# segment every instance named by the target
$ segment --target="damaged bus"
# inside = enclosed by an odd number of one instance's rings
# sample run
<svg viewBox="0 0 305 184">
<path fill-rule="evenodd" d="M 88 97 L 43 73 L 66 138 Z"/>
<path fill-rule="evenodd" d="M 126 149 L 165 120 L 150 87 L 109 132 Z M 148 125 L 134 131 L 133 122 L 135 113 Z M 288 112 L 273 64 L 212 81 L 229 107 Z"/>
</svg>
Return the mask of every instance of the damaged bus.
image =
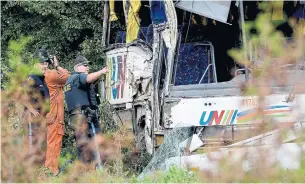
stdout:
<svg viewBox="0 0 305 184">
<path fill-rule="evenodd" d="M 255 117 L 255 111 L 259 104 L 257 96 L 244 96 L 240 84 L 251 81 L 252 77 L 251 69 L 236 62 L 227 53 L 229 49 L 247 47 L 245 55 L 252 62 L 260 62 L 260 56 L 254 44 L 247 41 L 245 30 L 245 20 L 254 20 L 259 11 L 258 6 L 251 2 L 233 1 L 191 1 L 187 0 L 173 1 L 105 1 L 104 14 L 103 41 L 107 64 L 110 72 L 102 83 L 102 95 L 116 110 L 125 123 L 129 124 L 137 138 L 137 145 L 146 149 L 148 153 L 155 154 L 173 128 L 182 127 L 185 135 L 181 135 L 179 142 L 185 142 L 184 151 L 189 154 L 197 149 L 215 145 L 226 146 L 236 144 L 250 145 L 246 140 L 259 136 L 261 141 L 263 136 L 254 133 L 254 129 L 258 128 L 260 120 Z M 295 94 L 294 87 L 297 81 L 305 81 L 304 65 L 304 56 L 297 64 L 285 65 L 278 68 L 285 68 L 288 78 L 288 83 L 283 86 L 276 83 L 270 83 L 271 94 L 266 97 L 264 113 L 268 118 L 270 122 L 278 123 L 299 122 L 297 128 L 304 127 L 305 116 L 304 112 L 305 104 L 305 93 Z M 258 139 L 253 139 L 251 145 L 258 144 Z"/>
</svg>

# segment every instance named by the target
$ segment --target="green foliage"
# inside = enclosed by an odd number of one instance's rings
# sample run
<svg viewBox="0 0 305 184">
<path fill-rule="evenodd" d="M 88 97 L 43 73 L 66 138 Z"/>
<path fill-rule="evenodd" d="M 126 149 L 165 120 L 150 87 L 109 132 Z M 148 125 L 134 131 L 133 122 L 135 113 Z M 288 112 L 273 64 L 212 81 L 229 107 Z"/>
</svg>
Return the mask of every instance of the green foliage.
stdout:
<svg viewBox="0 0 305 184">
<path fill-rule="evenodd" d="M 32 66 L 37 61 L 33 60 L 29 60 L 30 66 L 26 65 L 23 61 L 24 57 L 23 54 L 25 45 L 32 39 L 28 37 L 22 37 L 16 41 L 10 41 L 8 44 L 7 57 L 8 55 L 8 65 L 4 65 L 8 68 L 11 67 L 11 69 L 6 71 L 7 79 L 4 84 L 7 90 L 3 90 L 1 94 L 1 104 L 2 108 L 1 115 L 1 144 L 2 148 L 1 157 L 2 166 L 1 175 L 1 180 L 9 182 L 22 182 L 26 181 L 33 182 L 36 180 L 35 170 L 38 168 L 32 163 L 39 162 L 39 154 L 35 155 L 35 158 L 27 159 L 30 157 L 27 155 L 28 151 L 24 147 L 27 136 L 23 136 L 28 132 L 23 128 L 25 127 L 23 114 L 24 107 L 22 103 L 28 102 L 24 98 L 24 93 L 28 90 L 20 86 L 29 74 L 36 70 Z M 12 177 L 17 176 L 19 177 Z"/>
<path fill-rule="evenodd" d="M 140 179 L 140 182 L 151 183 L 156 183 L 154 182 L 163 183 L 191 183 L 198 182 L 199 180 L 198 175 L 197 177 L 196 173 L 192 172 L 182 169 L 176 167 L 172 167 L 166 172 L 159 171 L 150 175 L 145 177 L 142 181 Z"/>
<path fill-rule="evenodd" d="M 2 16 L 1 23 L 1 40 L 2 46 L 1 50 L 2 62 L 5 66 L 8 62 L 8 56 L 5 54 L 8 49 L 8 44 L 9 40 L 16 39 L 23 35 L 32 37 L 31 42 L 25 47 L 25 52 L 33 54 L 38 47 L 44 47 L 52 54 L 57 55 L 62 66 L 72 70 L 73 61 L 78 54 L 82 54 L 94 62 L 97 67 L 103 64 L 103 55 L 101 51 L 101 46 L 100 39 L 102 35 L 103 7 L 103 1 L 1 1 L 1 7 Z M 9 70 L 9 68 L 5 68 L 4 70 Z"/>
<path fill-rule="evenodd" d="M 138 178 L 134 175 L 130 177 L 125 177 L 124 175 L 116 176 L 112 175 L 108 173 L 104 170 L 101 172 L 92 171 L 80 174 L 81 175 L 75 175 L 75 173 L 71 173 L 72 171 L 72 167 L 66 174 L 62 175 L 61 175 L 57 178 L 48 178 L 47 181 L 50 182 L 76 182 L 97 183 L 95 182 L 102 183 L 106 182 L 109 183 L 164 183 L 190 183 L 199 182 L 199 178 L 197 173 L 190 172 L 186 170 L 180 169 L 175 167 L 171 167 L 167 172 L 160 172 L 162 171 L 157 172 L 145 177 L 146 178 L 140 179 Z"/>
<path fill-rule="evenodd" d="M 78 54 L 82 54 L 94 63 L 91 71 L 95 71 L 103 65 L 104 57 L 101 48 L 102 27 L 103 17 L 103 1 L 1 1 L 1 8 L 2 15 L 1 22 L 1 41 L 2 45 L 1 50 L 1 58 L 2 66 L 1 70 L 2 78 L 2 88 L 19 85 L 16 83 L 7 85 L 11 74 L 18 73 L 24 75 L 23 78 L 31 72 L 26 70 L 26 64 L 33 67 L 33 63 L 27 61 L 33 60 L 33 55 L 39 47 L 43 47 L 47 49 L 50 54 L 56 55 L 59 59 L 60 65 L 72 71 L 74 60 Z M 63 149 L 62 156 L 66 156 L 69 152 L 74 160 L 76 157 L 75 142 L 72 129 L 65 125 L 65 135 L 63 139 Z M 27 42 L 21 43 L 12 41 L 11 45 L 21 52 L 22 47 L 22 54 L 14 59 L 8 59 L 9 55 L 6 52 L 10 50 L 9 41 L 17 39 L 23 35 L 29 38 Z M 68 118 L 64 119 L 67 126 Z M 65 117 L 69 117 L 66 112 Z"/>
<path fill-rule="evenodd" d="M 34 73 L 38 73 L 38 70 L 34 67 L 33 67 L 38 61 L 34 59 L 30 59 L 25 55 L 23 55 L 25 46 L 31 41 L 31 37 L 22 37 L 16 41 L 13 40 L 9 42 L 8 47 L 8 49 L 6 53 L 8 57 L 8 65 L 5 65 L 6 69 L 5 73 L 7 77 L 7 81 L 2 81 L 4 82 L 3 86 L 7 86 L 7 91 L 11 92 L 15 90 L 23 83 L 21 82 L 25 81 L 29 74 Z M 10 68 L 9 70 L 7 69 Z"/>
</svg>

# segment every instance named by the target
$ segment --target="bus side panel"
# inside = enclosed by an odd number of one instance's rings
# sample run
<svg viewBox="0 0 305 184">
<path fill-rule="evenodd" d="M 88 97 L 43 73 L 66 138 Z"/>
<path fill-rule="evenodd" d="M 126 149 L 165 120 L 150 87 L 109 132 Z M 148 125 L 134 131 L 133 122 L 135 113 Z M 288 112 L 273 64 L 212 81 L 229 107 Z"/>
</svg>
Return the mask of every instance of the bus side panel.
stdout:
<svg viewBox="0 0 305 184">
<path fill-rule="evenodd" d="M 262 121 L 258 115 L 258 101 L 257 97 L 217 97 L 215 98 L 203 98 L 181 99 L 177 104 L 172 106 L 170 112 L 167 112 L 170 122 L 166 123 L 167 127 L 165 128 L 172 128 L 180 126 L 182 127 L 191 126 L 206 126 L 223 125 L 246 124 L 258 123 Z M 298 102 L 304 102 L 305 98 L 304 94 L 297 95 L 296 100 L 287 103 L 286 99 L 288 95 L 271 95 L 266 98 L 265 105 L 263 110 L 264 116 L 274 122 L 296 122 L 305 120 L 304 113 L 302 116 L 302 109 L 304 109 L 304 104 Z"/>
</svg>

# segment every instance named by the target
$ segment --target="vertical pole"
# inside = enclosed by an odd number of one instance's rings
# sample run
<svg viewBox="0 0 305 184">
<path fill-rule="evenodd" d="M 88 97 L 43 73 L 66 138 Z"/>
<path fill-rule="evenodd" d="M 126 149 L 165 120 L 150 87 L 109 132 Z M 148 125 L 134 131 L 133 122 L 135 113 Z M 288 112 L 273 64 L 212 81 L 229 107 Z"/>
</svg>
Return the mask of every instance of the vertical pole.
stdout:
<svg viewBox="0 0 305 184">
<path fill-rule="evenodd" d="M 98 170 L 102 170 L 103 166 L 102 168 L 102 163 L 101 156 L 99 150 L 100 152 L 99 148 L 96 138 L 96 132 L 95 127 L 92 121 L 92 119 L 89 120 L 92 122 L 90 122 L 94 137 L 94 141 L 96 152 L 96 157 L 98 164 L 97 170 L 98 168 Z"/>
<path fill-rule="evenodd" d="M 33 153 L 32 152 L 33 138 L 32 128 L 32 124 L 30 120 L 28 124 L 29 126 L 29 154 Z"/>
<path fill-rule="evenodd" d="M 106 41 L 108 29 L 109 16 L 110 12 L 109 14 L 109 8 L 108 1 L 106 0 L 104 0 L 104 5 L 103 20 L 103 24 L 102 39 L 101 38 L 102 42 L 102 47 L 106 46 Z"/>
<path fill-rule="evenodd" d="M 108 30 L 109 22 L 109 14 L 110 16 L 109 4 L 107 0 L 104 0 L 104 4 L 103 19 L 103 27 L 102 36 L 101 41 L 102 39 L 102 45 L 100 46 L 104 47 L 109 43 L 107 35 L 109 35 L 110 34 Z M 106 99 L 105 96 L 105 79 L 104 76 L 100 82 L 98 82 L 98 91 L 99 97 L 103 98 L 101 99 Z M 107 66 L 107 62 L 106 60 L 106 64 Z M 107 43 L 106 41 L 107 39 Z"/>
<path fill-rule="evenodd" d="M 244 13 L 243 4 L 242 0 L 239 1 L 240 5 L 239 3 L 240 17 L 240 23 L 242 30 L 242 35 L 244 51 L 244 56 L 245 60 L 248 58 L 247 53 L 247 44 L 246 37 L 245 26 Z M 245 64 L 245 77 L 247 82 L 249 79 L 249 75 L 248 66 L 249 65 Z"/>
<path fill-rule="evenodd" d="M 151 127 L 152 133 L 152 138 L 154 147 L 153 148 L 153 153 L 154 155 L 155 144 L 156 140 L 155 139 L 154 131 L 160 127 L 160 97 L 159 93 L 160 85 L 160 79 L 162 63 L 163 47 L 163 41 L 161 41 L 161 34 L 159 29 L 155 28 L 154 27 L 153 53 L 153 73 L 152 82 L 153 86 L 152 93 L 152 103 L 151 101 L 152 107 L 152 129 Z"/>
</svg>

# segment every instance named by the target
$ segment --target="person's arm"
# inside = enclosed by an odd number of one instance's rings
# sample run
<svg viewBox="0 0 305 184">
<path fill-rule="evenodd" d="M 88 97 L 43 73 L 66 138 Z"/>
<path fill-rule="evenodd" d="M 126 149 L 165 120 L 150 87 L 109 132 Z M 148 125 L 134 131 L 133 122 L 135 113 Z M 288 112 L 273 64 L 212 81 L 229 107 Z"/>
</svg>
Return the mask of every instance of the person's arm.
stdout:
<svg viewBox="0 0 305 184">
<path fill-rule="evenodd" d="M 55 84 L 61 87 L 64 86 L 66 81 L 70 75 L 68 71 L 69 70 L 63 69 L 65 68 L 60 67 L 58 63 L 59 63 L 56 57 L 57 56 L 54 56 L 52 62 L 58 72 L 52 72 L 52 75 L 49 75 L 50 81 Z"/>
<path fill-rule="evenodd" d="M 34 117 L 36 117 L 40 116 L 40 114 L 35 108 L 34 109 L 32 105 L 29 101 L 25 101 L 24 103 L 23 101 L 23 104 L 28 110 L 33 116 L 34 114 Z M 27 96 L 26 93 L 25 95 Z"/>
<path fill-rule="evenodd" d="M 88 74 L 87 79 L 86 77 L 86 82 L 88 83 L 92 83 L 94 82 L 102 76 L 100 75 L 106 74 L 108 72 L 108 68 L 106 67 L 96 72 Z"/>
<path fill-rule="evenodd" d="M 54 56 L 52 62 L 54 66 L 56 69 L 57 70 L 62 73 L 64 73 L 69 74 L 68 70 L 65 69 L 60 66 L 59 67 L 59 62 L 56 56 Z"/>
<path fill-rule="evenodd" d="M 58 85 L 63 86 L 65 85 L 65 83 L 69 77 L 70 75 L 68 71 L 68 70 L 65 69 L 61 67 L 57 67 L 58 72 L 59 70 L 59 75 L 57 79 L 57 83 Z"/>
<path fill-rule="evenodd" d="M 28 94 L 27 95 L 27 91 L 26 90 L 23 94 L 23 99 L 21 100 L 22 104 L 26 107 L 31 114 L 35 116 L 33 117 L 36 117 L 40 115 L 40 113 L 34 108 L 30 102 L 30 98 Z M 28 79 L 28 80 L 22 84 L 22 88 L 27 89 L 28 89 L 29 85 L 29 81 L 33 79 L 29 78 Z"/>
</svg>

